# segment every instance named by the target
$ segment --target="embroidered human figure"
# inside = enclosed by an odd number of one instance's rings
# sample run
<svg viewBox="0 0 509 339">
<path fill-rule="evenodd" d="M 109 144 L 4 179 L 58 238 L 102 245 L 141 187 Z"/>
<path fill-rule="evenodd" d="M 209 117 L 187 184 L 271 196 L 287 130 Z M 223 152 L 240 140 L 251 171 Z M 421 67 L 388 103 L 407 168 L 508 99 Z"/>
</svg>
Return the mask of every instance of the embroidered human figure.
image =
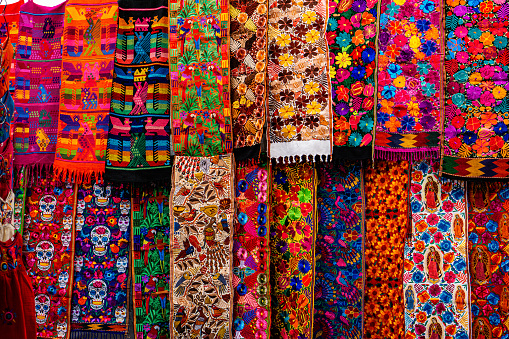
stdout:
<svg viewBox="0 0 509 339">
<path fill-rule="evenodd" d="M 133 97 L 133 101 L 135 105 L 131 113 L 132 114 L 148 114 L 148 112 L 145 106 L 147 98 L 148 83 L 144 82 L 143 84 L 139 82 L 135 82 L 134 85 L 136 88 L 136 92 Z"/>
<path fill-rule="evenodd" d="M 443 337 L 442 329 L 441 325 L 437 322 L 436 318 L 432 318 L 432 323 L 430 326 L 428 331 L 429 339 L 442 339 Z"/>
<path fill-rule="evenodd" d="M 438 200 L 438 191 L 439 189 L 438 184 L 434 179 L 433 177 L 428 177 L 427 182 L 425 185 L 425 200 L 426 208 L 431 212 L 435 212 L 438 208 L 439 201 Z"/>
<path fill-rule="evenodd" d="M 477 247 L 474 255 L 473 262 L 473 272 L 475 281 L 479 284 L 483 284 L 487 282 L 489 277 L 488 264 L 489 259 L 487 254 L 483 250 L 481 247 Z"/>
<path fill-rule="evenodd" d="M 461 286 L 458 286 L 458 287 L 455 294 L 455 300 L 456 308 L 458 311 L 462 311 L 464 310 L 466 305 L 465 302 L 465 292 Z"/>
<path fill-rule="evenodd" d="M 453 222 L 454 226 L 453 227 L 454 233 L 454 237 L 457 239 L 462 239 L 464 235 L 463 223 L 463 219 L 458 215 L 456 215 Z"/>
<path fill-rule="evenodd" d="M 500 238 L 504 241 L 505 241 L 509 240 L 509 218 L 507 213 L 504 213 L 501 218 L 499 224 L 498 233 L 499 231 Z"/>
<path fill-rule="evenodd" d="M 433 245 L 430 249 L 427 259 L 428 277 L 430 281 L 435 283 L 439 280 L 442 275 L 441 263 L 441 259 L 439 254 Z"/>
</svg>

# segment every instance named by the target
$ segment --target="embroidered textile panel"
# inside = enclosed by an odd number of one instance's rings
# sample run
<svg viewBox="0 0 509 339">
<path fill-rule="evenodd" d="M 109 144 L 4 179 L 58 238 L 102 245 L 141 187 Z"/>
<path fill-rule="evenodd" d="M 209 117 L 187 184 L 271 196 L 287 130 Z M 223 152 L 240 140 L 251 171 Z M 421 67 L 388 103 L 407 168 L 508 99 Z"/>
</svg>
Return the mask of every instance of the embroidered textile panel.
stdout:
<svg viewBox="0 0 509 339">
<path fill-rule="evenodd" d="M 269 244 L 268 218 L 269 214 L 268 201 L 269 163 L 264 159 L 259 162 L 247 164 L 238 164 L 236 168 L 236 200 L 237 212 L 234 224 L 233 265 L 233 276 L 234 300 L 233 322 L 234 337 L 241 337 L 246 339 L 265 338 L 270 337 L 270 313 L 269 258 L 270 249 Z"/>
<path fill-rule="evenodd" d="M 94 183 L 78 186 L 75 227 L 76 231 L 75 238 L 74 269 L 72 304 L 72 338 L 78 338 L 92 330 L 110 332 L 116 338 L 123 338 L 127 330 L 129 257 L 129 246 L 131 218 L 131 201 L 129 188 L 125 185 L 113 186 Z"/>
<path fill-rule="evenodd" d="M 366 275 L 364 317 L 364 336 L 370 338 L 397 339 L 404 338 L 404 331 L 405 325 L 402 278 L 404 259 L 405 226 L 408 221 L 408 186 L 409 164 L 405 161 L 396 162 L 392 161 L 376 161 L 373 168 L 369 165 L 365 171 L 364 179 L 365 185 L 366 207 L 365 261 Z"/>
<path fill-rule="evenodd" d="M 385 0 L 381 2 L 377 80 L 378 84 L 378 104 L 375 149 L 375 157 L 394 160 L 400 159 L 413 160 L 439 157 L 442 79 L 441 66 L 443 51 L 442 7 L 440 2 L 435 0 L 397 0 L 393 1 Z"/>
<path fill-rule="evenodd" d="M 61 183 L 56 181 L 42 179 L 37 183 L 29 186 L 26 191 L 25 219 L 23 233 L 23 248 L 27 272 L 32 281 L 35 297 L 35 307 L 37 331 L 37 338 L 68 338 L 71 295 L 73 241 L 72 237 L 74 212 L 76 194 L 74 185 Z"/>
<path fill-rule="evenodd" d="M 170 239 L 169 190 L 163 187 L 145 187 L 141 186 L 134 188 L 132 199 L 133 226 L 133 275 L 135 322 L 135 339 L 143 339 L 170 338 L 169 320 L 170 313 L 169 290 L 169 281 L 171 254 L 169 249 Z"/>
<path fill-rule="evenodd" d="M 22 166 L 26 166 L 37 171 L 48 170 L 54 163 L 57 144 L 57 132 L 59 112 L 59 97 L 62 69 L 62 43 L 65 3 L 52 7 L 41 6 L 29 1 L 21 6 L 15 71 L 16 82 L 14 95 L 15 111 L 13 122 L 14 166 L 18 169 Z M 31 177 L 32 173 L 26 173 Z"/>
<path fill-rule="evenodd" d="M 508 30 L 507 4 L 502 1 L 470 1 L 464 4 L 457 1 L 447 0 L 445 4 L 445 35 L 447 39 L 444 67 L 446 86 L 444 92 L 446 101 L 443 128 L 445 137 L 443 141 L 443 161 L 442 170 L 445 175 L 460 177 L 504 178 L 509 176 L 507 169 L 509 162 L 509 136 L 507 132 L 509 105 L 509 96 L 507 96 L 509 67 Z"/>
<path fill-rule="evenodd" d="M 229 70 L 229 5 L 227 0 L 171 0 L 170 5 L 170 58 L 172 139 L 175 153 L 179 155 L 200 156 L 211 156 L 231 152 L 233 148 L 231 125 Z"/>
<path fill-rule="evenodd" d="M 106 2 L 98 0 L 70 0 L 65 7 L 65 23 L 62 48 L 62 84 L 60 94 L 60 118 L 58 128 L 58 139 L 56 160 L 54 167 L 55 175 L 65 179 L 69 178 L 81 182 L 91 182 L 93 174 L 96 179 L 101 177 L 104 172 L 106 156 L 107 133 L 109 121 L 108 114 L 110 107 L 114 56 L 117 33 L 118 6 L 116 1 L 112 2 Z"/>
<path fill-rule="evenodd" d="M 509 188 L 507 184 L 491 182 L 487 183 L 480 182 L 468 184 L 469 238 L 469 259 L 471 294 L 471 327 L 474 338 L 503 338 L 509 335 L 508 327 L 509 321 L 508 313 L 509 309 L 509 272 L 508 268 L 509 258 L 507 241 L 509 240 Z"/>
<path fill-rule="evenodd" d="M 268 4 L 266 0 L 253 0 L 245 1 L 231 0 L 230 5 L 230 74 L 232 90 L 231 95 L 235 155 L 235 159 L 239 161 L 259 157 L 266 118 L 267 81 L 266 77 L 267 59 L 267 24 Z"/>
<path fill-rule="evenodd" d="M 318 226 L 316 241 L 316 280 L 314 290 L 314 305 L 315 309 L 313 330 L 315 338 L 331 339 L 336 338 L 361 338 L 363 331 L 364 259 L 363 253 L 364 241 L 364 225 L 363 214 L 364 208 L 362 171 L 360 162 L 344 163 L 334 165 L 330 163 L 324 164 L 319 170 L 319 181 L 317 194 Z"/>
<path fill-rule="evenodd" d="M 272 311 L 271 326 L 271 336 L 278 338 L 291 337 L 312 338 L 313 332 L 315 265 L 316 203 L 316 187 L 317 181 L 315 169 L 311 163 L 300 163 L 289 165 L 279 164 L 271 168 L 272 199 L 270 209 L 271 235 L 270 249 L 271 265 L 270 278 Z"/>
<path fill-rule="evenodd" d="M 325 38 L 326 24 L 328 17 L 328 2 L 324 0 L 309 0 L 302 2 L 295 2 L 283 0 L 269 0 L 269 61 L 267 69 L 270 83 L 269 98 L 269 157 L 274 158 L 289 157 L 291 161 L 296 156 L 328 156 L 332 155 L 331 140 L 330 85 L 328 70 L 328 45 Z"/>
<path fill-rule="evenodd" d="M 405 321 L 406 337 L 419 338 L 454 338 L 467 339 L 469 334 L 469 295 L 467 257 L 467 247 L 465 183 L 440 178 L 438 170 L 440 164 L 423 161 L 412 164 L 410 195 L 413 231 L 410 240 L 405 245 L 405 271 L 403 275 L 405 306 Z"/>
<path fill-rule="evenodd" d="M 3 12 L 5 21 L 0 24 L 0 37 L 3 40 L 8 37 L 12 45 L 14 54 L 16 53 L 16 48 L 18 40 L 20 8 L 23 3 L 21 0 L 14 3 L 7 4 Z M 15 87 L 15 68 L 16 60 L 14 57 L 11 61 L 8 82 L 9 80 L 9 91 L 14 95 Z"/>
<path fill-rule="evenodd" d="M 115 181 L 151 181 L 156 177 L 160 180 L 169 179 L 171 175 L 170 164 L 170 123 L 169 119 L 170 97 L 170 89 L 168 57 L 168 1 L 158 0 L 139 2 L 123 0 L 119 4 L 119 24 L 116 47 L 114 75 L 110 113 L 110 122 L 106 160 L 106 178 Z"/>
<path fill-rule="evenodd" d="M 170 295 L 172 299 L 170 320 L 171 338 L 232 337 L 233 288 L 232 283 L 232 267 L 234 199 L 233 192 L 234 163 L 231 155 L 218 156 L 201 158 L 176 156 L 173 169 L 170 216 L 170 223 L 173 227 L 171 235 L 172 241 L 172 251 L 170 281 Z"/>
<path fill-rule="evenodd" d="M 378 2 L 374 0 L 367 1 L 355 1 L 329 2 L 329 16 L 326 36 L 329 47 L 331 90 L 334 125 L 333 143 L 334 147 L 334 158 L 357 159 L 366 159 L 371 158 L 372 150 L 375 104 L 376 38 L 378 27 L 377 14 Z"/>
</svg>

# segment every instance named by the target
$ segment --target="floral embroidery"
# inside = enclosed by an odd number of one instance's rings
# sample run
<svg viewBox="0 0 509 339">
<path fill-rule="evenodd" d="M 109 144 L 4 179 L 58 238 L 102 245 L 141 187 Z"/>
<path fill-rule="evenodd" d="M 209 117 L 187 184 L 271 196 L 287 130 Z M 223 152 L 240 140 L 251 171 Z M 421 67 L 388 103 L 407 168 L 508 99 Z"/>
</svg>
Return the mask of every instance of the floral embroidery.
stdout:
<svg viewBox="0 0 509 339">
<path fill-rule="evenodd" d="M 273 196 L 271 203 L 271 270 L 270 274 L 271 298 L 273 315 L 271 321 L 271 336 L 279 338 L 304 338 L 308 339 L 312 338 L 314 276 L 315 272 L 314 251 L 314 236 L 316 226 L 315 222 L 316 176 L 315 169 L 308 163 L 300 163 L 288 166 L 282 164 L 272 167 L 272 192 Z"/>
<path fill-rule="evenodd" d="M 509 66 L 509 50 L 507 46 L 509 35 L 507 13 L 507 4 L 500 0 L 470 1 L 465 3 L 454 0 L 446 0 L 445 5 L 445 31 L 447 38 L 445 54 L 445 65 L 446 81 L 445 96 L 446 102 L 444 124 L 444 148 L 443 170 L 445 174 L 470 177 L 507 177 L 506 165 L 509 161 L 509 134 L 506 129 L 509 124 L 509 99 L 507 95 Z"/>
<path fill-rule="evenodd" d="M 318 198 L 317 207 L 320 213 L 316 241 L 316 267 L 315 298 L 314 303 L 315 309 L 313 329 L 315 338 L 331 339 L 336 338 L 362 338 L 363 302 L 364 276 L 363 241 L 364 235 L 363 217 L 362 180 L 360 163 L 345 163 L 340 165 L 326 164 L 320 170 L 320 182 L 318 188 Z"/>
<path fill-rule="evenodd" d="M 507 245 L 509 241 L 509 188 L 508 184 L 479 182 L 468 186 L 469 202 L 468 206 L 469 216 L 469 251 L 472 327 L 473 338 L 506 338 L 509 334 L 507 327 L 509 308 L 509 259 L 507 251 Z"/>
<path fill-rule="evenodd" d="M 367 167 L 364 175 L 366 202 L 366 236 L 365 245 L 366 277 L 364 329 L 364 336 L 377 339 L 387 338 L 396 339 L 402 338 L 404 334 L 404 316 L 403 289 L 401 278 L 404 262 L 403 258 L 404 252 L 405 227 L 407 220 L 408 161 L 399 162 L 378 161 L 373 168 Z"/>
<path fill-rule="evenodd" d="M 128 275 L 130 227 L 131 223 L 130 189 L 123 185 L 116 187 L 94 183 L 93 185 L 84 185 L 79 187 L 77 195 L 75 252 L 72 309 L 72 326 L 73 332 L 77 331 L 98 330 L 116 332 L 127 332 L 127 291 Z"/>
<path fill-rule="evenodd" d="M 224 337 L 233 330 L 231 328 L 233 304 L 232 275 L 233 216 L 234 212 L 233 179 L 234 172 L 232 155 L 201 158 L 176 156 L 175 160 L 171 198 L 170 223 L 173 227 L 171 236 L 172 240 L 172 253 L 170 281 L 172 302 L 170 325 L 173 338 Z"/>
<path fill-rule="evenodd" d="M 470 324 L 468 306 L 469 289 L 467 271 L 467 245 L 465 188 L 463 183 L 439 178 L 438 173 L 438 163 L 430 164 L 424 161 L 413 164 L 411 173 L 410 202 L 412 216 L 413 234 L 411 240 L 405 244 L 405 271 L 403 276 L 406 320 L 406 338 L 450 338 L 467 339 Z"/>
<path fill-rule="evenodd" d="M 70 305 L 71 291 L 70 281 L 72 253 L 73 209 L 75 201 L 75 192 L 72 185 L 46 179 L 42 179 L 39 183 L 27 188 L 26 198 L 24 228 L 23 233 L 27 272 L 32 281 L 35 297 L 36 320 L 38 337 L 47 338 L 63 337 L 67 336 L 67 331 L 58 331 L 59 322 L 67 324 L 69 320 L 67 316 Z"/>
<path fill-rule="evenodd" d="M 237 213 L 235 223 L 233 252 L 234 260 L 233 278 L 234 296 L 234 337 L 240 337 L 248 339 L 261 338 L 268 338 L 270 334 L 270 314 L 269 255 L 268 206 L 268 162 L 257 164 L 246 165 L 238 164 L 236 170 L 236 191 Z"/>
</svg>

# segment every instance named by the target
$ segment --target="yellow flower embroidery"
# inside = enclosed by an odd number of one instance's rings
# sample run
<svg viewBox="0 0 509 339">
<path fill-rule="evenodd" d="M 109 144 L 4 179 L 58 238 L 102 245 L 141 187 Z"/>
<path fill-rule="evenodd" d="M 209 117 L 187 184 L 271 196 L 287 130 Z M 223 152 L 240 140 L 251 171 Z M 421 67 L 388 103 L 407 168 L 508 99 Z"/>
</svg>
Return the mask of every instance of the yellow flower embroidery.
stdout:
<svg viewBox="0 0 509 339">
<path fill-rule="evenodd" d="M 311 81 L 312 82 L 307 83 L 304 88 L 305 92 L 311 95 L 312 95 L 319 91 L 319 84 L 315 82 Z"/>
<path fill-rule="evenodd" d="M 346 68 L 351 65 L 351 60 L 352 60 L 350 56 L 347 52 L 340 52 L 342 53 L 338 53 L 335 58 L 336 62 L 337 65 L 341 68 Z"/>
<path fill-rule="evenodd" d="M 321 105 L 316 101 L 313 101 L 307 105 L 307 114 L 316 114 L 320 113 L 321 109 Z"/>
<path fill-rule="evenodd" d="M 279 57 L 280 65 L 284 67 L 288 67 L 292 65 L 294 61 L 294 56 L 287 53 L 285 53 Z"/>
<path fill-rule="evenodd" d="M 288 46 L 291 40 L 289 34 L 282 33 L 276 37 L 276 41 L 279 46 L 283 47 Z"/>
<path fill-rule="evenodd" d="M 315 43 L 320 37 L 320 35 L 318 31 L 314 29 L 306 33 L 306 41 L 309 43 Z"/>
<path fill-rule="evenodd" d="M 289 105 L 285 106 L 279 110 L 279 114 L 282 118 L 286 119 L 291 117 L 295 114 L 294 109 L 292 106 L 287 106 Z"/>
<path fill-rule="evenodd" d="M 281 131 L 282 131 L 283 136 L 286 138 L 291 138 L 296 135 L 296 127 L 292 125 L 286 125 L 288 126 L 284 126 Z"/>
<path fill-rule="evenodd" d="M 315 21 L 316 21 L 316 13 L 313 11 L 307 11 L 303 14 L 302 18 L 305 24 L 310 24 Z"/>
</svg>

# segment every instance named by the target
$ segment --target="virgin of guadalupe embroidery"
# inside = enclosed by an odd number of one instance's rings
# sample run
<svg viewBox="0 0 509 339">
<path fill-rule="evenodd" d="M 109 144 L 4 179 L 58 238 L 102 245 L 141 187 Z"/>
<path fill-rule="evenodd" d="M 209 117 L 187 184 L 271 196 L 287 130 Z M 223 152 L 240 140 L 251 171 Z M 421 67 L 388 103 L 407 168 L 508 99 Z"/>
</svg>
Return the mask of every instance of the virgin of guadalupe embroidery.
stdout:
<svg viewBox="0 0 509 339">
<path fill-rule="evenodd" d="M 486 283 L 490 280 L 491 270 L 491 260 L 488 255 L 486 247 L 482 246 L 477 246 L 471 255 L 471 274 L 473 279 L 477 284 L 481 285 Z"/>
<path fill-rule="evenodd" d="M 434 316 L 431 320 L 428 330 L 428 338 L 431 339 L 443 339 L 444 337 L 444 333 L 442 325 L 437 320 Z"/>
<path fill-rule="evenodd" d="M 431 246 L 427 255 L 426 260 L 426 269 L 429 282 L 430 281 L 433 283 L 437 283 L 442 276 L 442 258 L 435 246 Z"/>
<path fill-rule="evenodd" d="M 488 320 L 484 318 L 480 318 L 475 321 L 473 328 L 473 339 L 492 339 L 492 330 Z"/>
<path fill-rule="evenodd" d="M 425 183 L 424 190 L 425 205 L 428 212 L 432 213 L 438 210 L 440 202 L 439 199 L 438 194 L 439 190 L 439 186 L 438 184 L 432 176 L 428 176 L 430 177 L 427 177 L 427 182 Z"/>
</svg>

